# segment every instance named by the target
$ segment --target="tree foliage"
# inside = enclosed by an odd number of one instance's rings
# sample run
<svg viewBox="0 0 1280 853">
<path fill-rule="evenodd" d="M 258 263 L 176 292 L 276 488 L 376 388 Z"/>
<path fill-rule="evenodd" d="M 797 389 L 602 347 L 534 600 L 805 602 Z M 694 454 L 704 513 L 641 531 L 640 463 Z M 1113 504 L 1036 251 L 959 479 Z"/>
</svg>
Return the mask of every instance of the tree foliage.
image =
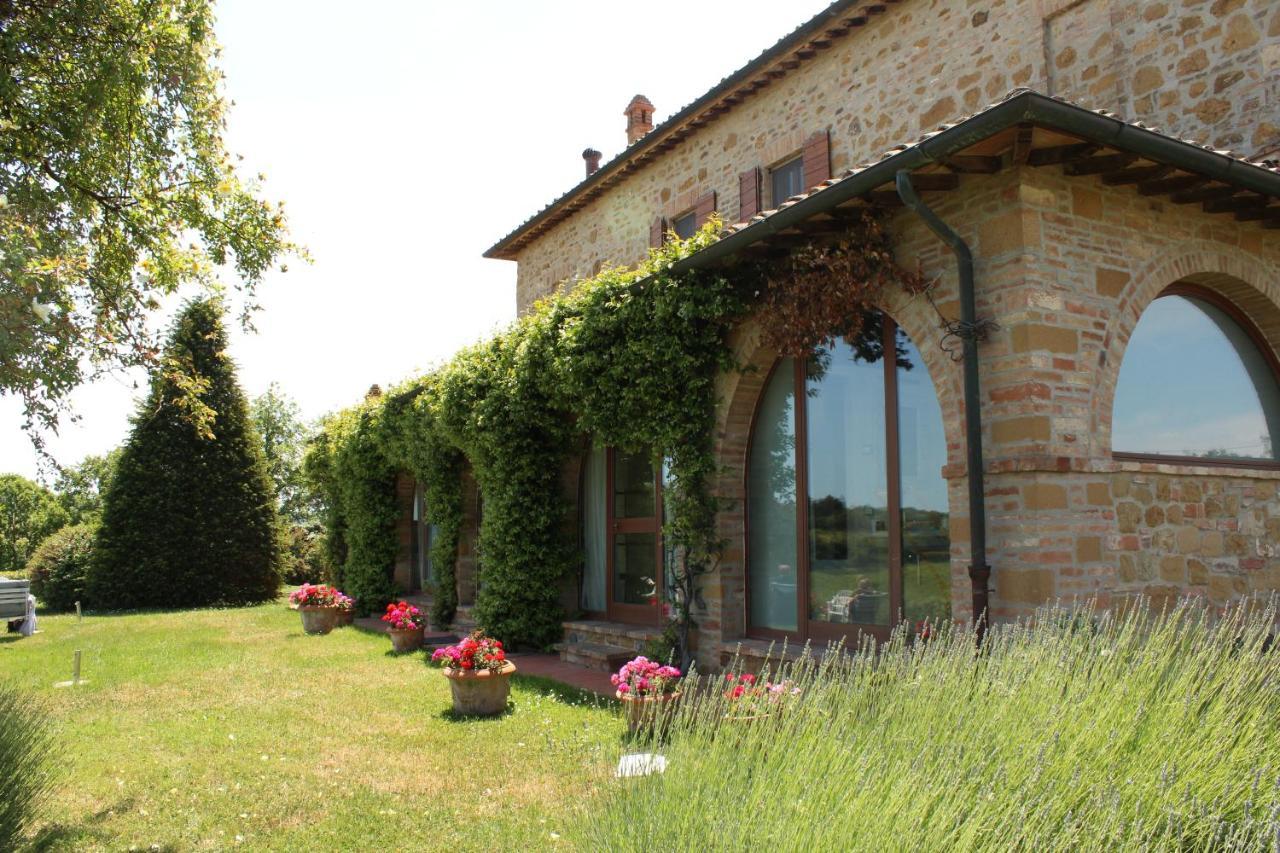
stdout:
<svg viewBox="0 0 1280 853">
<path fill-rule="evenodd" d="M 51 491 L 36 483 L 14 474 L 0 475 L 0 572 L 22 572 L 33 551 L 44 539 L 68 523 L 69 515 Z"/>
<path fill-rule="evenodd" d="M 302 470 L 302 456 L 309 431 L 301 418 L 299 406 L 278 384 L 272 383 L 266 391 L 252 400 L 250 406 L 251 419 L 262 442 L 263 454 L 278 497 L 278 510 L 283 522 L 293 525 L 305 525 L 314 515 L 304 484 Z"/>
<path fill-rule="evenodd" d="M 153 381 L 149 395 L 136 414 L 133 427 L 105 496 L 101 528 L 87 583 L 87 597 L 94 606 L 106 609 L 258 602 L 275 597 L 279 586 L 280 545 L 274 493 L 257 435 L 228 353 L 222 303 L 214 298 L 188 302 L 175 324 L 163 357 L 169 368 Z M 190 416 L 191 400 L 212 415 L 195 421 Z"/>
<path fill-rule="evenodd" d="M 221 95 L 211 0 L 75 1 L 3 0 L 0 9 L 0 167 L 0 392 L 22 398 L 29 427 L 53 427 L 69 391 L 104 368 L 137 365 L 160 368 L 158 347 L 145 322 L 160 300 L 188 282 L 213 288 L 218 266 L 234 269 L 246 321 L 263 274 L 291 250 L 282 209 L 259 198 L 255 187 L 239 178 L 223 143 L 227 104 Z"/>
<path fill-rule="evenodd" d="M 118 463 L 121 451 L 117 448 L 103 455 L 88 455 L 77 465 L 59 469 L 53 488 L 59 502 L 68 513 L 71 525 L 95 522 L 101 514 L 102 497 Z"/>
</svg>

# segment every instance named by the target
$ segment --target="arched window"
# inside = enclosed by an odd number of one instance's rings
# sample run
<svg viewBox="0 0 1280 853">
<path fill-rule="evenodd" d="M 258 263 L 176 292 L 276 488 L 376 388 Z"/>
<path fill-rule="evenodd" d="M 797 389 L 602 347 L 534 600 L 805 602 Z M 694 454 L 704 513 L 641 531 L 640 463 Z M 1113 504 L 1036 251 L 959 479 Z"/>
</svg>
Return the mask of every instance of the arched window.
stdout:
<svg viewBox="0 0 1280 853">
<path fill-rule="evenodd" d="M 936 394 L 915 344 L 891 319 L 877 314 L 857 342 L 841 341 L 807 362 L 781 358 L 766 381 L 753 426 L 747 474 L 749 633 L 824 641 L 860 632 L 884 638 L 898 619 L 940 621 L 950 618 L 950 553 L 947 485 L 940 472 L 946 461 L 946 443 Z"/>
<path fill-rule="evenodd" d="M 1275 436 L 1280 435 L 1280 387 L 1276 363 L 1263 338 L 1240 311 L 1212 291 L 1179 284 L 1160 295 L 1141 316 L 1125 351 L 1116 385 L 1111 444 L 1117 456 L 1160 457 L 1204 463 L 1252 464 L 1276 462 Z"/>
</svg>

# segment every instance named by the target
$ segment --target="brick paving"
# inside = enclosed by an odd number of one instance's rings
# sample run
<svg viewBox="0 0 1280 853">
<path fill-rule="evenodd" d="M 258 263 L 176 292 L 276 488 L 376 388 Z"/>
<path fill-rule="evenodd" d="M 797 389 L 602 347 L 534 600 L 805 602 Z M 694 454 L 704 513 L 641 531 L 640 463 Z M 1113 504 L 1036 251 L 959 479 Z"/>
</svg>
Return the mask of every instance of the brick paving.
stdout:
<svg viewBox="0 0 1280 853">
<path fill-rule="evenodd" d="M 610 673 L 591 669 L 562 661 L 558 655 L 543 653 L 515 653 L 509 657 L 516 664 L 518 673 L 548 678 L 570 686 L 593 692 L 604 697 L 613 697 L 615 691 L 609 680 Z"/>
<path fill-rule="evenodd" d="M 564 662 L 555 654 L 529 652 L 512 654 L 510 658 L 516 665 L 519 673 L 551 679 L 569 686 L 589 691 L 604 697 L 613 697 L 614 689 L 609 680 L 609 673 Z M 424 638 L 424 647 L 428 649 L 457 642 L 461 638 L 455 633 L 428 630 Z M 386 634 L 386 628 L 378 615 L 354 619 L 354 627 L 376 634 Z"/>
</svg>

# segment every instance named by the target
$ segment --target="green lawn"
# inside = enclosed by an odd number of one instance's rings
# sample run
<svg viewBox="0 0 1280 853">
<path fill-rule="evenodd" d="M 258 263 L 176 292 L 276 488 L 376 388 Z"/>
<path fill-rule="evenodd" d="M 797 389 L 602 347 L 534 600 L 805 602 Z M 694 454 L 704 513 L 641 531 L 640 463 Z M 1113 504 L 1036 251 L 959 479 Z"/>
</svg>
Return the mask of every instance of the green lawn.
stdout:
<svg viewBox="0 0 1280 853">
<path fill-rule="evenodd" d="M 34 692 L 48 704 L 66 752 L 66 772 L 39 839 L 51 849 L 221 849 L 316 849 L 493 850 L 557 848 L 565 822 L 578 817 L 589 792 L 620 755 L 623 725 L 614 711 L 546 680 L 516 677 L 512 693 L 514 710 L 496 720 L 452 720 L 448 684 L 441 674 L 424 665 L 424 655 L 391 656 L 387 638 L 349 627 L 324 637 L 304 636 L 296 614 L 275 604 L 251 608 L 88 617 L 78 626 L 74 616 L 41 616 L 39 635 L 22 640 L 0 634 L 0 676 Z M 69 678 L 73 649 L 83 649 L 85 686 L 55 690 L 53 683 Z"/>
</svg>

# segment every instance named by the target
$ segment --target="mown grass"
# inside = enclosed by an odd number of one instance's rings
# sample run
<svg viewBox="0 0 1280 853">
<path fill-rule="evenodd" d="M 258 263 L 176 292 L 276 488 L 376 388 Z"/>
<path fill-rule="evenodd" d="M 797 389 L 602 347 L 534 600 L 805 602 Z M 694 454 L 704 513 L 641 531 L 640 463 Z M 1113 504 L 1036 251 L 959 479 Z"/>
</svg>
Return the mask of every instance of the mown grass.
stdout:
<svg viewBox="0 0 1280 853">
<path fill-rule="evenodd" d="M 509 714 L 490 720 L 454 721 L 446 681 L 418 655 L 392 657 L 386 637 L 347 627 L 322 638 L 302 635 L 297 614 L 277 604 L 250 608 L 85 617 L 42 615 L 37 636 L 21 640 L 0 634 L 0 679 L 37 694 L 51 709 L 57 738 L 65 747 L 65 767 L 34 842 L 49 849 L 214 849 L 331 850 L 340 849 L 501 850 L 553 848 L 595 779 L 617 761 L 622 725 L 613 710 L 546 680 L 516 677 Z M 85 686 L 55 690 L 53 683 L 70 678 L 72 652 L 83 649 Z"/>
<path fill-rule="evenodd" d="M 783 712 L 744 721 L 753 711 L 727 704 L 719 679 L 687 686 L 666 742 L 653 745 L 669 759 L 666 774 L 607 783 L 600 800 L 570 832 L 576 847 L 592 850 L 1280 850 L 1280 655 L 1268 642 L 1274 611 L 1212 623 L 1198 610 L 1181 609 L 1159 622 L 1137 611 L 1121 618 L 1083 613 L 1072 619 L 1043 614 L 1036 624 L 998 629 L 978 657 L 966 632 L 946 633 L 912 649 L 900 637 L 877 655 L 829 656 L 820 664 L 802 661 L 786 674 L 803 692 Z"/>
</svg>

